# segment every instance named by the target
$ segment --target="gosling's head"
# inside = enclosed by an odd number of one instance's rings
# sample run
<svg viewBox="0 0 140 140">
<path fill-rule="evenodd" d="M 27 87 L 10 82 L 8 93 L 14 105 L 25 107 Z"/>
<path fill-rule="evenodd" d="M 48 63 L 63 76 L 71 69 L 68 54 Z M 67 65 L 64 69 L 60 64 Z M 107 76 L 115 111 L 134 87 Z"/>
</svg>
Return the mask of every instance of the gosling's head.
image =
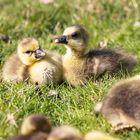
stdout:
<svg viewBox="0 0 140 140">
<path fill-rule="evenodd" d="M 51 124 L 47 117 L 43 115 L 35 114 L 33 115 L 31 115 L 26 118 L 25 119 L 22 124 L 21 129 L 21 134 L 23 135 L 27 135 L 37 132 L 46 132 L 44 133 L 49 134 L 51 130 Z"/>
<path fill-rule="evenodd" d="M 18 46 L 17 51 L 19 57 L 23 64 L 24 63 L 26 65 L 31 65 L 37 61 L 41 59 L 45 56 L 45 53 L 41 48 L 37 40 L 33 38 L 26 38 L 24 39 L 20 42 Z"/>
<path fill-rule="evenodd" d="M 83 52 L 87 49 L 88 41 L 89 37 L 87 32 L 85 28 L 79 25 L 74 25 L 76 26 L 72 26 L 65 29 L 63 35 L 61 36 L 57 36 L 55 39 L 55 43 L 59 43 L 67 45 L 69 48 L 77 52 Z"/>
<path fill-rule="evenodd" d="M 48 138 L 48 140 L 82 140 L 82 136 L 80 132 L 78 132 L 80 131 L 72 127 L 68 126 L 59 126 L 61 127 L 54 128 L 54 129 L 50 134 Z"/>
</svg>

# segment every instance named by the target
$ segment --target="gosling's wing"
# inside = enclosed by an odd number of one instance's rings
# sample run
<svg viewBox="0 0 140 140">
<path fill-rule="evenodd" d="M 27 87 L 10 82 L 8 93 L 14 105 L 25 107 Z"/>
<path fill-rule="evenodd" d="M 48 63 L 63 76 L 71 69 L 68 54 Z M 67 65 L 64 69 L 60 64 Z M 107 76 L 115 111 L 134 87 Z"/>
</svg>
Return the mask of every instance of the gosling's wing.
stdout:
<svg viewBox="0 0 140 140">
<path fill-rule="evenodd" d="M 126 53 L 121 49 L 96 49 L 91 51 L 86 54 L 87 60 L 86 65 L 87 63 L 87 68 L 88 70 L 92 70 L 96 75 L 101 75 L 106 72 L 111 73 L 115 72 L 122 69 L 126 69 L 128 70 L 132 68 L 136 65 L 137 61 L 135 57 L 131 55 Z"/>
<path fill-rule="evenodd" d="M 86 69 L 87 73 L 92 73 L 96 75 L 97 76 L 99 76 L 105 73 L 106 72 L 113 72 L 117 66 L 118 65 L 118 61 L 115 61 L 119 59 L 119 54 L 117 54 L 114 50 L 110 49 L 95 49 L 90 51 L 86 54 L 85 58 L 86 57 L 87 58 L 86 61 Z"/>
</svg>

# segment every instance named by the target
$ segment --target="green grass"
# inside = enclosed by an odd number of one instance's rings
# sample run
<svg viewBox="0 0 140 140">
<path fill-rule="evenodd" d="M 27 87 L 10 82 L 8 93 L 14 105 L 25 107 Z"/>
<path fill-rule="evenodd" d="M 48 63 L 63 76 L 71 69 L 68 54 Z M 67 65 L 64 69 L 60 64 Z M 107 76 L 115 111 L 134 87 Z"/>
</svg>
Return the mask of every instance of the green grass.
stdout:
<svg viewBox="0 0 140 140">
<path fill-rule="evenodd" d="M 136 21 L 140 21 L 139 12 L 140 14 L 140 4 L 139 0 L 118 0 L 114 1 L 108 0 L 91 0 L 91 2 L 84 0 L 73 0 L 70 2 L 63 0 L 56 0 L 54 3 L 46 5 L 41 3 L 37 0 L 36 1 L 26 0 L 0 0 L 0 33 L 7 34 L 12 37 L 12 41 L 8 43 L 0 41 L 0 57 L 1 67 L 9 55 L 15 51 L 18 43 L 23 38 L 29 36 L 36 37 L 40 42 L 44 48 L 56 50 L 64 55 L 66 49 L 62 46 L 57 46 L 53 44 L 49 37 L 50 34 L 62 34 L 65 27 L 74 24 L 81 24 L 86 27 L 90 34 L 90 40 L 89 44 L 91 48 L 97 45 L 100 40 L 107 40 L 110 47 L 120 46 L 126 50 L 136 55 L 140 59 L 140 26 L 138 27 L 133 26 Z M 20 125 L 24 117 L 32 113 L 42 113 L 48 115 L 51 120 L 53 125 L 56 126 L 63 124 L 69 124 L 78 128 L 84 133 L 93 129 L 99 130 L 110 133 L 110 134 L 123 139 L 132 140 L 136 140 L 140 139 L 140 131 L 132 132 L 134 131 L 123 131 L 118 133 L 114 133 L 104 117 L 100 115 L 98 117 L 92 114 L 92 110 L 96 102 L 102 99 L 112 85 L 117 81 L 139 73 L 140 66 L 138 65 L 130 75 L 125 75 L 121 73 L 117 74 L 112 77 L 105 75 L 101 81 L 93 83 L 90 80 L 85 87 L 76 87 L 74 88 L 66 84 L 64 84 L 54 87 L 42 87 L 43 94 L 40 96 L 34 92 L 34 88 L 31 84 L 23 83 L 14 84 L 12 83 L 0 83 L 0 137 L 3 138 L 18 132 L 19 128 L 12 125 L 7 122 L 6 117 L 7 113 L 15 113 L 16 121 L 18 125 Z M 55 97 L 49 98 L 47 96 L 49 89 L 54 89 L 58 91 L 60 95 L 60 98 Z"/>
</svg>

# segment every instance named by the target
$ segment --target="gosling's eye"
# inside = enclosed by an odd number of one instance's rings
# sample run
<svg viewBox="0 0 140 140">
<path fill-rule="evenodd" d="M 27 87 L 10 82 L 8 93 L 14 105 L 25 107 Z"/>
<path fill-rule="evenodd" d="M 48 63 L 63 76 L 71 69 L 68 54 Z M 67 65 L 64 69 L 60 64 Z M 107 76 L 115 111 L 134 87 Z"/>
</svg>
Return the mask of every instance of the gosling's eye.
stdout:
<svg viewBox="0 0 140 140">
<path fill-rule="evenodd" d="M 29 50 L 25 52 L 27 54 L 31 54 L 33 52 Z"/>
<path fill-rule="evenodd" d="M 76 32 L 74 32 L 71 36 L 74 38 L 78 37 L 79 34 Z"/>
</svg>

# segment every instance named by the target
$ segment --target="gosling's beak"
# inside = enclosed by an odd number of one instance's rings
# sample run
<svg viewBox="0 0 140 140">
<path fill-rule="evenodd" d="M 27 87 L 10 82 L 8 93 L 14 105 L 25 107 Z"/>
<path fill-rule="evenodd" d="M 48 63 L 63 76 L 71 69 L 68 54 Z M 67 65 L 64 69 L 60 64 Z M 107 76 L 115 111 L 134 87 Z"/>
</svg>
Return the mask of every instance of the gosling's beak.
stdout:
<svg viewBox="0 0 140 140">
<path fill-rule="evenodd" d="M 55 37 L 55 43 L 68 44 L 67 37 L 63 35 L 61 36 Z"/>
<path fill-rule="evenodd" d="M 41 57 L 45 56 L 45 52 L 41 49 L 37 49 L 35 52 L 35 58 L 43 58 Z"/>
</svg>

